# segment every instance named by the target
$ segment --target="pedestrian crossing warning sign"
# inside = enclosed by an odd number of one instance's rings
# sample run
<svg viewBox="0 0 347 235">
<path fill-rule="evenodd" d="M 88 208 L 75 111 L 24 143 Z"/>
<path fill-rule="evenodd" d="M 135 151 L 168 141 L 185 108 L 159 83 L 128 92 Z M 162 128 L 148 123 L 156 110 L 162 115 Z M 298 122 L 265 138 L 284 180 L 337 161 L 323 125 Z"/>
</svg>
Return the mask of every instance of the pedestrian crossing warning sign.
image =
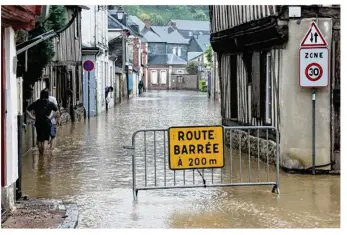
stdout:
<svg viewBox="0 0 347 235">
<path fill-rule="evenodd" d="M 172 127 L 168 129 L 169 138 L 169 168 L 172 170 L 194 169 L 215 168 L 220 168 L 224 167 L 224 134 L 222 126 L 200 126 L 192 127 L 187 126 L 183 127 Z"/>
</svg>

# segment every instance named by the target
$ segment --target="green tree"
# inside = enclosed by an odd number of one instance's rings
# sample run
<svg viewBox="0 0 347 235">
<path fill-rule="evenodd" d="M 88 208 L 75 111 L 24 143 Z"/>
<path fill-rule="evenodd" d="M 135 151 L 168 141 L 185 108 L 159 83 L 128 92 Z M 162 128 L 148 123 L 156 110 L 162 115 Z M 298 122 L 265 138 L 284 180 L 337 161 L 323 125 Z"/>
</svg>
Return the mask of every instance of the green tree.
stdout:
<svg viewBox="0 0 347 235">
<path fill-rule="evenodd" d="M 143 21 L 150 20 L 150 16 L 147 14 L 143 12 L 137 16 Z"/>
<path fill-rule="evenodd" d="M 18 74 L 23 74 L 23 93 L 24 99 L 29 99 L 32 95 L 32 86 L 41 78 L 43 70 L 51 61 L 55 54 L 54 49 L 53 43 L 51 39 L 42 42 L 31 48 L 27 52 L 28 56 L 27 65 L 27 71 L 24 71 L 25 61 L 25 53 L 20 54 L 18 57 Z M 60 5 L 51 5 L 50 8 L 50 14 L 47 20 L 43 24 L 39 25 L 32 30 L 28 34 L 28 39 L 30 40 L 51 30 L 55 31 L 62 28 L 66 25 L 66 11 L 64 6 Z"/>
<path fill-rule="evenodd" d="M 165 23 L 163 17 L 158 14 L 154 13 L 150 13 L 149 18 L 150 16 L 150 20 L 153 25 L 164 25 Z"/>
<path fill-rule="evenodd" d="M 213 53 L 212 46 L 210 45 L 209 44 L 208 48 L 204 53 L 206 56 L 207 61 L 210 65 L 212 63 L 212 59 Z"/>
<path fill-rule="evenodd" d="M 198 62 L 194 61 L 190 61 L 190 63 L 189 61 L 186 67 L 187 72 L 192 75 L 196 75 L 197 74 L 198 66 Z"/>
<path fill-rule="evenodd" d="M 123 6 L 125 11 L 128 15 L 132 15 L 137 16 L 140 14 L 141 14 L 140 6 L 138 5 L 126 5 L 128 6 Z"/>
<path fill-rule="evenodd" d="M 204 11 L 202 10 L 197 10 L 193 15 L 193 17 L 195 20 L 206 21 L 208 20 L 208 18 Z"/>
</svg>

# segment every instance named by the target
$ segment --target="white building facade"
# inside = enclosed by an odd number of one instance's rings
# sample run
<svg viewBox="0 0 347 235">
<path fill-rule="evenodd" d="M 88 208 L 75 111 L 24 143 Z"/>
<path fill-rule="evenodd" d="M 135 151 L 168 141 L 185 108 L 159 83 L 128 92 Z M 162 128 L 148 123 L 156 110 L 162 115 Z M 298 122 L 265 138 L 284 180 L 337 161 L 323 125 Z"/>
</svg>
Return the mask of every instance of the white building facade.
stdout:
<svg viewBox="0 0 347 235">
<path fill-rule="evenodd" d="M 105 94 L 105 89 L 107 86 L 111 86 L 112 74 L 114 71 L 112 67 L 112 62 L 108 57 L 108 24 L 107 5 L 88 5 L 89 10 L 82 10 L 82 64 L 87 60 L 90 60 L 94 62 L 94 70 L 89 73 L 89 86 L 88 83 L 88 72 L 83 69 L 83 102 L 87 114 L 90 106 L 90 116 L 96 116 L 100 113 L 106 111 Z M 87 104 L 89 99 L 90 105 Z"/>
</svg>

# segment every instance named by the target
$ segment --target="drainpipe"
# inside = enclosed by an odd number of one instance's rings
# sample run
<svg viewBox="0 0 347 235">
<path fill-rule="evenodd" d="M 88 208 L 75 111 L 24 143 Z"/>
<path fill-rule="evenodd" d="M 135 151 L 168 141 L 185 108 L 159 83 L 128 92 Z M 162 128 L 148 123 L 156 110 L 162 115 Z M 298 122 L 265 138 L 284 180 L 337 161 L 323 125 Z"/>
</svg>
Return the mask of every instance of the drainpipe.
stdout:
<svg viewBox="0 0 347 235">
<path fill-rule="evenodd" d="M 1 120 L 1 173 L 1 187 L 5 187 L 7 182 L 6 155 L 6 115 L 6 84 L 5 57 L 5 50 L 4 46 L 5 38 L 5 28 L 1 26 L 1 48 L 2 52 L 1 71 L 1 90 L 2 88 L 1 97 L 1 113 L 3 118 Z"/>
</svg>

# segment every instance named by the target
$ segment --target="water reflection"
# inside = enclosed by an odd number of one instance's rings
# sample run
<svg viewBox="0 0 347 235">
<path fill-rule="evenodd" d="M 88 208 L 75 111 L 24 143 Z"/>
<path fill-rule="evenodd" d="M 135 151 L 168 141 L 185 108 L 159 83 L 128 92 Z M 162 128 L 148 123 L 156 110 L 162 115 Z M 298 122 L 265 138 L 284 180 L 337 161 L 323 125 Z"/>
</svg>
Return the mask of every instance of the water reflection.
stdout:
<svg viewBox="0 0 347 235">
<path fill-rule="evenodd" d="M 177 125 L 206 125 L 221 124 L 219 104 L 207 99 L 206 93 L 190 92 L 178 92 L 156 91 L 144 93 L 141 97 L 135 98 L 118 105 L 107 113 L 93 119 L 64 126 L 58 128 L 57 148 L 50 157 L 39 159 L 36 151 L 27 153 L 23 159 L 23 185 L 25 193 L 31 196 L 75 200 L 78 204 L 80 212 L 79 228 L 121 228 L 210 227 L 234 228 L 239 227 L 340 227 L 340 176 L 318 176 L 281 174 L 281 193 L 280 198 L 270 192 L 271 186 L 255 187 L 182 189 L 150 191 L 140 191 L 138 201 L 134 202 L 132 196 L 131 159 L 122 147 L 130 144 L 132 133 L 138 129 L 149 128 L 164 128 Z M 228 175 L 230 168 L 227 160 L 223 174 Z M 243 173 L 248 173 L 248 165 L 244 163 Z"/>
</svg>

